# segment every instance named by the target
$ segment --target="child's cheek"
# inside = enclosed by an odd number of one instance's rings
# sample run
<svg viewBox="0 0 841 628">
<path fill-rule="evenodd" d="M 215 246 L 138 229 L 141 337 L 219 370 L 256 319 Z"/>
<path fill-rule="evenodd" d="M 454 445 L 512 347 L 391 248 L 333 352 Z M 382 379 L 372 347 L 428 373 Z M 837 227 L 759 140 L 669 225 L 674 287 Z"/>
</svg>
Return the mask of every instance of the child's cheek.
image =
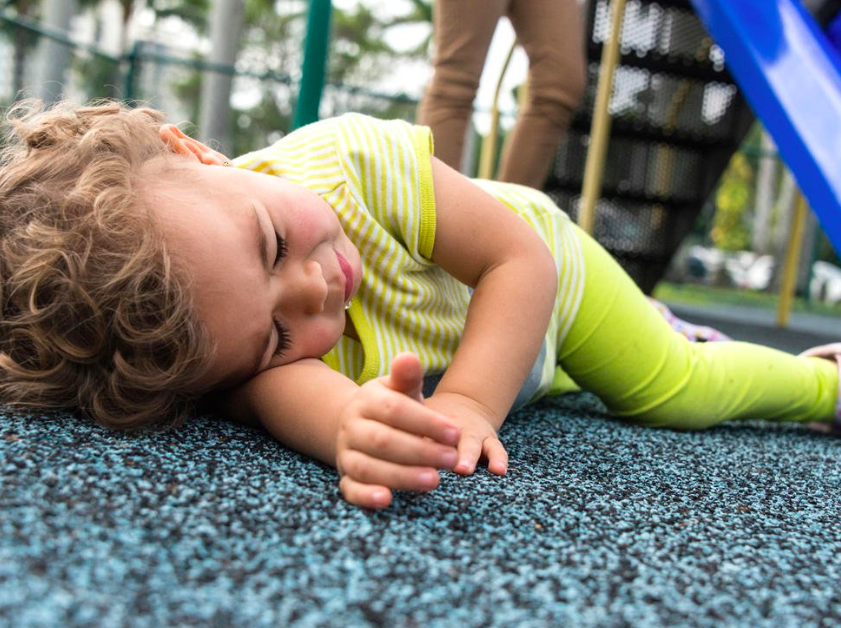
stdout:
<svg viewBox="0 0 841 628">
<path fill-rule="evenodd" d="M 344 321 L 330 321 L 320 325 L 315 329 L 309 339 L 310 350 L 308 357 L 320 357 L 328 353 L 337 345 L 344 331 Z"/>
</svg>

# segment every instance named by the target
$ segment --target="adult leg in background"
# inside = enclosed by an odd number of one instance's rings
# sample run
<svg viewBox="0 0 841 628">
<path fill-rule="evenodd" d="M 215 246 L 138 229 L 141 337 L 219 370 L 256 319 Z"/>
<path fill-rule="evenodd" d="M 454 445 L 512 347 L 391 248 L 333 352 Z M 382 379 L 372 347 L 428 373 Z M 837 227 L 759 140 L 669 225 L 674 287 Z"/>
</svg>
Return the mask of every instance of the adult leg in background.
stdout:
<svg viewBox="0 0 841 628">
<path fill-rule="evenodd" d="M 584 93 L 587 79 L 586 74 L 583 21 L 577 0 L 512 0 L 507 13 L 519 41 L 529 57 L 528 88 L 526 103 L 505 143 L 498 176 L 499 180 L 517 183 L 541 189 L 548 174 L 556 149 Z"/>
<path fill-rule="evenodd" d="M 473 103 L 480 80 L 487 52 L 499 19 L 505 12 L 509 0 L 435 0 L 433 5 L 434 71 L 431 81 L 427 86 L 418 111 L 418 122 L 431 127 L 435 145 L 435 153 L 437 157 L 455 169 L 460 169 L 464 140 L 468 122 L 473 112 Z"/>
<path fill-rule="evenodd" d="M 585 271 L 585 287 L 577 315 L 559 351 L 558 359 L 561 366 L 582 388 L 598 395 L 613 413 L 644 425 L 682 429 L 697 429 L 711 426 L 726 420 L 752 418 L 782 421 L 832 421 L 839 379 L 837 367 L 828 360 L 799 357 L 766 347 L 740 342 L 693 343 L 672 329 L 613 258 L 587 234 L 574 225 L 581 244 Z"/>
</svg>

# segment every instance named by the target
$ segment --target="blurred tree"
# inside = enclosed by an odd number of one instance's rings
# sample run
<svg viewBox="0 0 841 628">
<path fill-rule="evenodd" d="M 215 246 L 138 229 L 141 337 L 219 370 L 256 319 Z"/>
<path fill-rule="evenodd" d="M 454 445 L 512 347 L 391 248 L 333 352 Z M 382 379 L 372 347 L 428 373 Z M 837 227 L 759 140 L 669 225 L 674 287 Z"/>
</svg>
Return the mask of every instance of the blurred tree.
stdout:
<svg viewBox="0 0 841 628">
<path fill-rule="evenodd" d="M 333 89 L 326 107 L 333 114 L 352 109 L 389 117 L 411 118 L 414 114 L 413 103 L 364 93 L 373 89 L 405 59 L 426 59 L 431 31 L 432 0 L 412 0 L 399 6 L 401 13 L 395 14 L 396 7 L 372 4 L 376 10 L 363 6 L 335 10 L 328 72 L 329 82 L 335 85 L 359 86 L 359 90 Z M 295 84 L 299 76 L 302 55 L 306 5 L 299 0 L 244 0 L 244 25 L 236 60 L 238 70 L 272 77 L 262 80 L 246 77 L 234 78 L 233 118 L 235 128 L 234 152 L 256 148 L 288 127 L 288 121 L 294 109 L 296 94 Z M 122 9 L 120 41 L 123 54 L 133 45 L 128 41 L 131 19 L 145 11 L 152 11 L 157 23 L 168 18 L 178 18 L 201 35 L 208 36 L 211 0 L 116 0 Z M 104 58 L 78 53 L 74 62 L 74 78 L 77 86 L 88 97 L 121 95 L 123 80 L 115 67 Z M 155 87 L 182 98 L 183 107 L 197 122 L 201 95 L 201 73 L 185 69 L 162 72 L 163 81 Z M 388 38 L 392 30 L 414 24 L 428 24 L 428 32 L 408 48 L 396 49 L 386 42 L 407 40 L 399 36 Z M 38 6 L 46 0 L 0 0 L 26 14 L 39 17 Z M 100 12 L 104 0 L 78 0 L 81 9 Z M 154 93 L 139 93 L 137 97 L 154 100 Z M 103 22 L 99 28 L 114 28 Z M 197 51 L 195 58 L 206 58 Z M 158 44 L 158 51 L 167 52 Z"/>
<path fill-rule="evenodd" d="M 27 31 L 4 22 L 2 26 L 3 31 L 11 33 L 13 54 L 12 71 L 12 90 L 16 97 L 25 87 L 24 79 L 25 65 L 28 55 L 37 43 L 38 37 Z M 19 17 L 32 18 L 37 17 L 39 10 L 39 0 L 6 0 L 3 4 L 3 8 L 13 8 Z"/>
<path fill-rule="evenodd" d="M 235 155 L 264 146 L 270 137 L 290 128 L 294 102 L 290 76 L 300 59 L 305 23 L 305 5 L 291 0 L 246 0 L 244 7 L 244 24 L 236 61 L 238 69 L 256 74 L 264 74 L 273 77 L 262 80 L 244 77 L 235 80 L 238 91 L 245 94 L 232 113 L 234 128 L 233 140 L 228 150 Z"/>
<path fill-rule="evenodd" d="M 281 109 L 278 99 L 266 97 L 260 100 L 257 105 L 250 108 L 246 111 L 240 112 L 237 116 L 237 130 L 234 141 L 234 155 L 239 155 L 271 144 L 283 135 L 283 130 L 291 129 L 292 121 L 292 111 Z"/>
<path fill-rule="evenodd" d="M 121 28 L 119 37 L 118 54 L 124 53 L 127 49 L 127 43 L 128 27 L 134 12 L 135 4 L 134 0 L 117 0 L 122 11 Z M 101 6 L 105 0 L 77 0 L 81 10 L 94 10 Z"/>
<path fill-rule="evenodd" d="M 198 31 L 202 31 L 206 25 L 206 15 L 210 0 L 113 0 L 121 8 L 117 49 L 112 52 L 118 56 L 125 55 L 133 43 L 128 40 L 131 21 L 142 9 L 147 8 L 153 12 L 156 20 L 175 17 L 180 19 Z M 74 79 L 76 84 L 87 98 L 102 97 L 119 98 L 125 96 L 120 65 L 102 57 L 88 54 L 76 54 L 73 58 Z M 80 11 L 86 11 L 96 14 L 108 0 L 77 0 Z M 114 27 L 112 22 L 104 23 L 95 14 L 98 42 L 101 29 Z M 36 3 L 42 0 L 16 0 L 20 2 Z"/>
<path fill-rule="evenodd" d="M 413 58 L 426 58 L 431 40 L 432 4 L 424 0 L 412 0 L 409 12 L 394 16 L 382 17 L 370 7 L 360 4 L 349 10 L 336 10 L 334 19 L 328 68 L 328 81 L 339 84 L 348 83 L 359 85 L 368 85 L 376 82 L 394 68 L 396 61 Z M 429 24 L 428 33 L 417 45 L 398 51 L 387 43 L 389 30 L 418 24 Z"/>
<path fill-rule="evenodd" d="M 748 248 L 750 237 L 744 220 L 745 212 L 751 201 L 751 186 L 753 171 L 744 153 L 738 152 L 733 155 L 715 194 L 716 211 L 711 235 L 714 245 L 720 249 L 734 251 Z"/>
<path fill-rule="evenodd" d="M 771 232 L 773 203 L 777 185 L 777 173 L 779 161 L 775 152 L 775 146 L 769 134 L 764 129 L 761 135 L 756 192 L 756 201 L 753 214 L 752 250 L 759 254 L 767 254 L 771 248 Z"/>
<path fill-rule="evenodd" d="M 199 113 L 199 130 L 204 139 L 213 138 L 218 144 L 217 149 L 226 154 L 230 154 L 233 150 L 232 127 L 233 122 L 230 104 L 233 76 L 229 73 L 210 70 L 203 73 L 202 78 Z M 225 66 L 234 66 L 242 32 L 245 8 L 243 0 L 215 0 L 212 6 L 210 21 L 210 49 L 207 60 L 214 64 Z"/>
<path fill-rule="evenodd" d="M 426 24 L 430 26 L 428 34 L 415 47 L 408 50 L 407 54 L 427 57 L 432 39 L 432 31 L 431 27 L 433 18 L 432 0 L 411 0 L 411 10 L 405 14 L 398 16 L 392 18 L 385 23 L 387 29 L 403 25 Z"/>
<path fill-rule="evenodd" d="M 176 17 L 191 25 L 203 34 L 208 28 L 207 18 L 211 0 L 140 0 L 141 3 L 145 2 L 146 6 L 154 12 L 156 19 L 163 19 L 169 17 Z M 133 0 L 119 0 L 124 3 L 131 3 Z"/>
<path fill-rule="evenodd" d="M 45 102 L 54 102 L 61 98 L 65 89 L 65 75 L 72 58 L 72 53 L 65 44 L 50 38 L 42 38 L 38 45 L 38 57 L 37 70 L 34 93 Z M 41 20 L 47 28 L 65 34 L 69 32 L 71 20 L 77 11 L 77 0 L 43 0 Z"/>
<path fill-rule="evenodd" d="M 118 99 L 121 95 L 122 84 L 120 70 L 120 64 L 99 56 L 87 54 L 74 54 L 72 62 L 75 82 L 84 94 L 86 99 L 104 97 Z M 117 56 L 124 54 L 127 48 L 128 26 L 133 14 L 134 4 L 133 0 L 117 0 L 122 11 L 120 27 L 118 38 L 118 49 L 114 51 Z M 94 12 L 102 5 L 105 0 L 77 0 L 80 10 Z M 106 26 L 97 18 L 96 28 L 97 32 L 96 41 L 99 41 L 99 33 Z"/>
</svg>

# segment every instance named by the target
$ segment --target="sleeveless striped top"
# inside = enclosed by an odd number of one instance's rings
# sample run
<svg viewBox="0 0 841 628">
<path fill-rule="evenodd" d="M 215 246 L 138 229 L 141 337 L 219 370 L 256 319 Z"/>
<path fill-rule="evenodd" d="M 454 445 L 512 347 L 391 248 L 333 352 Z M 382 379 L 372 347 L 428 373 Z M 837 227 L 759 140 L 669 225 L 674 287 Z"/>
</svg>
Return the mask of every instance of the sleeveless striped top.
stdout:
<svg viewBox="0 0 841 628">
<path fill-rule="evenodd" d="M 436 229 L 436 214 L 431 170 L 432 140 L 430 129 L 398 120 L 384 121 L 358 114 L 348 114 L 300 128 L 271 146 L 236 158 L 234 165 L 281 177 L 314 191 L 334 209 L 343 229 L 359 250 L 362 261 L 362 282 L 348 312 L 360 340 L 344 337 L 322 360 L 359 384 L 387 373 L 392 357 L 405 350 L 418 354 L 426 374 L 442 373 L 450 363 L 461 338 L 471 291 L 431 261 Z M 538 397 L 550 389 L 555 373 L 555 355 L 576 314 L 583 290 L 583 266 L 577 238 L 570 227 L 569 218 L 543 193 L 523 186 L 476 180 L 476 184 L 512 209 L 539 233 L 554 255 L 560 279 L 555 311 L 550 322 L 541 356 L 533 371 L 539 381 L 529 397 Z"/>
</svg>

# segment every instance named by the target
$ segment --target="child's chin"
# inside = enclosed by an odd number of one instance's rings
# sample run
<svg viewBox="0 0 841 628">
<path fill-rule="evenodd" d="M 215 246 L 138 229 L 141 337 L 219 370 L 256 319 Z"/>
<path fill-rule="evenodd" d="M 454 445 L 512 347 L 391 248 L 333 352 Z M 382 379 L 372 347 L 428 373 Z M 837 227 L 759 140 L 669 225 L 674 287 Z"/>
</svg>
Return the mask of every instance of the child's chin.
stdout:
<svg viewBox="0 0 841 628">
<path fill-rule="evenodd" d="M 335 333 L 325 337 L 322 345 L 320 348 L 322 352 L 320 353 L 318 357 L 325 355 L 330 352 L 333 348 L 337 346 L 341 339 L 344 333 L 344 325 Z"/>
</svg>

